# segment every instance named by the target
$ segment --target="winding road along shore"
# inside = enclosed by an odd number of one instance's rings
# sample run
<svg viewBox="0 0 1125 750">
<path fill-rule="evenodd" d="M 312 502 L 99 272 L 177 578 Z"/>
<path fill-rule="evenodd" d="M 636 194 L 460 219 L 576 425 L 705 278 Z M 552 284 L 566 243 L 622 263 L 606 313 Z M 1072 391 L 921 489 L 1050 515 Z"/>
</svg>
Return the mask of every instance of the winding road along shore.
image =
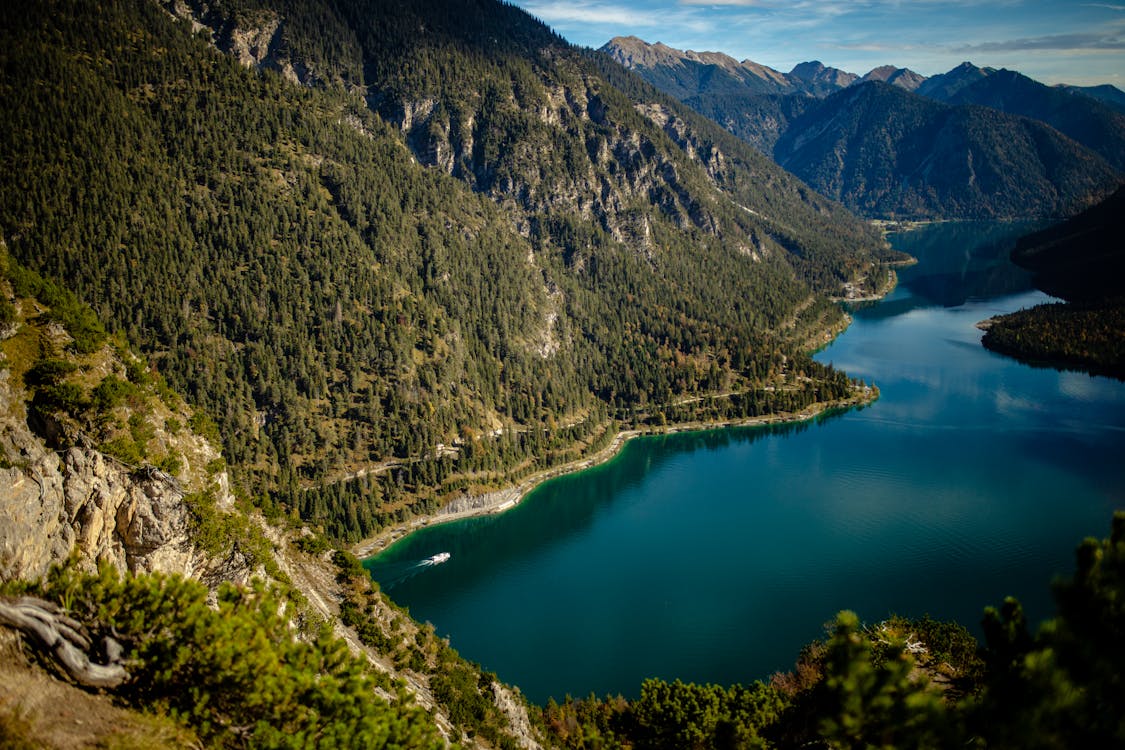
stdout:
<svg viewBox="0 0 1125 750">
<path fill-rule="evenodd" d="M 683 423 L 651 428 L 622 430 L 617 433 L 609 444 L 594 454 L 534 473 L 508 488 L 475 496 L 466 495 L 452 501 L 435 513 L 414 518 L 405 523 L 387 529 L 354 545 L 350 551 L 361 559 L 370 558 L 417 529 L 436 524 L 447 523 L 472 517 L 501 513 L 514 507 L 535 487 L 551 478 L 584 470 L 608 461 L 617 455 L 628 441 L 635 437 L 737 427 L 789 423 L 807 421 L 829 411 L 856 407 L 874 402 L 879 396 L 878 388 L 856 386 L 851 397 L 834 401 L 814 403 L 800 412 L 785 412 L 742 419 Z"/>
</svg>

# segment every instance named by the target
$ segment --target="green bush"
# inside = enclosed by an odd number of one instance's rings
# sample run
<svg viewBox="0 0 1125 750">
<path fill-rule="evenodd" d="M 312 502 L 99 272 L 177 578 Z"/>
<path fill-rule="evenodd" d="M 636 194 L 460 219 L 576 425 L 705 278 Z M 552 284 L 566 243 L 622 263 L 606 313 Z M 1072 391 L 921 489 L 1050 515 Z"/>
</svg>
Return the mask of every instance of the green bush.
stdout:
<svg viewBox="0 0 1125 750">
<path fill-rule="evenodd" d="M 143 413 L 135 411 L 128 417 L 128 424 L 130 435 L 138 447 L 142 455 L 147 455 L 147 447 L 150 440 L 152 440 L 155 434 L 155 429 Z"/>
<path fill-rule="evenodd" d="M 98 446 L 100 451 L 132 466 L 139 466 L 144 463 L 146 457 L 134 440 L 129 437 L 121 436 L 112 440 L 106 441 Z"/>
<path fill-rule="evenodd" d="M 318 556 L 332 547 L 329 541 L 322 532 L 315 532 L 310 534 L 298 537 L 295 542 L 295 546 L 304 553 Z"/>
<path fill-rule="evenodd" d="M 60 383 L 41 387 L 37 391 L 33 403 L 38 410 L 44 413 L 61 411 L 73 416 L 79 415 L 90 405 L 84 391 L 80 386 L 70 383 Z"/>
<path fill-rule="evenodd" d="M 631 706 L 633 730 L 642 746 L 663 748 L 764 747 L 766 742 L 758 735 L 759 730 L 777 719 L 786 704 L 786 699 L 778 690 L 757 682 L 748 687 L 687 684 L 677 681 L 671 683 L 651 678 L 642 684 L 640 697 Z"/>
<path fill-rule="evenodd" d="M 16 321 L 16 309 L 8 299 L 0 298 L 0 325 L 4 325 Z"/>
<path fill-rule="evenodd" d="M 208 591 L 202 584 L 175 576 L 149 575 L 119 577 L 111 566 L 102 566 L 96 577 L 67 570 L 54 574 L 44 592 L 48 597 L 67 602 L 74 615 L 105 630 L 112 629 L 127 648 L 131 676 L 120 694 L 134 704 L 165 711 L 195 729 L 208 744 L 255 748 L 381 747 L 438 748 L 443 746 L 432 721 L 403 694 L 392 705 L 374 695 L 375 682 L 365 663 L 351 655 L 344 642 L 332 636 L 327 625 L 309 641 L 295 640 L 281 602 L 259 582 L 247 588 L 221 587 L 216 608 L 207 606 Z"/>
<path fill-rule="evenodd" d="M 189 419 L 189 425 L 193 431 L 207 439 L 212 445 L 217 446 L 223 445 L 217 424 L 206 414 L 201 411 L 195 411 Z"/>
<path fill-rule="evenodd" d="M 34 363 L 24 374 L 24 382 L 28 387 L 35 388 L 58 384 L 65 378 L 77 370 L 77 365 L 62 359 L 52 358 L 43 358 Z"/>
<path fill-rule="evenodd" d="M 181 457 L 173 453 L 169 453 L 159 459 L 156 463 L 156 467 L 170 475 L 175 476 L 179 474 L 182 469 L 183 463 Z"/>
<path fill-rule="evenodd" d="M 91 399 L 93 407 L 99 411 L 104 412 L 109 411 L 121 405 L 128 398 L 137 392 L 136 386 L 110 373 L 92 390 Z"/>
</svg>

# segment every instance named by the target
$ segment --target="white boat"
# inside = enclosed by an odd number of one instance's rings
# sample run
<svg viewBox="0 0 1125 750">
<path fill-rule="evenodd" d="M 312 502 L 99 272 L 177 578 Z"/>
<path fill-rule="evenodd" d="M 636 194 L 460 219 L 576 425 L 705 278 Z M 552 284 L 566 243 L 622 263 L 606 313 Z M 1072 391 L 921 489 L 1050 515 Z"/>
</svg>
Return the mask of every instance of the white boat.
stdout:
<svg viewBox="0 0 1125 750">
<path fill-rule="evenodd" d="M 447 552 L 440 552 L 424 560 L 424 563 L 430 565 L 435 565 L 443 563 L 447 561 L 451 558 L 451 553 Z"/>
</svg>

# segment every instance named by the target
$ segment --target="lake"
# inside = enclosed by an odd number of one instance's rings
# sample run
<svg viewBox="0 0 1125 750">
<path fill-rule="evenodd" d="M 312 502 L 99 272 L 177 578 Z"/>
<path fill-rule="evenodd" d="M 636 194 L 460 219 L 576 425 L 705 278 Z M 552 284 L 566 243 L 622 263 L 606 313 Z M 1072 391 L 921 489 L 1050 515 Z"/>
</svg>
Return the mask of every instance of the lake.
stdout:
<svg viewBox="0 0 1125 750">
<path fill-rule="evenodd" d="M 542 484 L 511 512 L 419 530 L 367 563 L 375 578 L 419 621 L 429 621 L 457 650 L 541 704 L 549 697 L 619 694 L 636 697 L 644 677 L 727 684 L 751 682 L 792 666 L 803 644 L 824 634 L 824 624 L 844 607 L 870 623 L 894 613 L 957 620 L 977 632 L 982 608 L 1015 594 L 1035 621 L 1052 615 L 1049 581 L 1071 570 L 1075 545 L 1085 536 L 1107 536 L 1114 507 L 1125 507 L 1125 383 L 1084 374 L 1033 368 L 983 349 L 975 322 L 1048 299 L 1006 258 L 1012 242 L 1028 225 L 950 223 L 891 236 L 892 243 L 921 261 L 899 272 L 899 287 L 883 301 L 855 312 L 852 326 L 816 357 L 880 387 L 877 403 L 796 426 L 741 428 L 635 439 L 610 463 Z M 444 550 L 452 558 L 441 566 L 417 567 L 416 562 Z"/>
</svg>

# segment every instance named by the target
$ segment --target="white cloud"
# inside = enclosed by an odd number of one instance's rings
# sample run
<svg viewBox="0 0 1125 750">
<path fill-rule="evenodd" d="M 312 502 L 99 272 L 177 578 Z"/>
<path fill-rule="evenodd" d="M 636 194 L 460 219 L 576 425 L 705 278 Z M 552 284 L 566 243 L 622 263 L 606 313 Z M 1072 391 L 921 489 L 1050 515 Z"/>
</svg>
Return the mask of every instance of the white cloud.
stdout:
<svg viewBox="0 0 1125 750">
<path fill-rule="evenodd" d="M 763 2 L 760 0 L 679 0 L 681 5 L 696 6 L 723 6 L 746 7 L 771 7 L 770 3 Z"/>
<path fill-rule="evenodd" d="M 621 4 L 593 2 L 570 2 L 566 0 L 533 0 L 520 5 L 528 12 L 551 25 L 611 26 L 626 31 L 636 28 L 679 28 L 697 32 L 707 32 L 713 28 L 711 23 L 690 10 L 662 10 L 658 11 Z"/>
<path fill-rule="evenodd" d="M 577 3 L 558 0 L 550 0 L 546 2 L 531 2 L 523 4 L 524 9 L 544 21 L 551 23 L 618 24 L 625 25 L 650 25 L 647 15 L 629 7 L 588 3 Z"/>
<path fill-rule="evenodd" d="M 892 53 L 898 53 L 911 51 L 919 49 L 918 45 L 910 44 L 896 44 L 869 42 L 858 42 L 856 43 L 829 43 L 825 45 L 834 49 L 869 52 Z"/>
<path fill-rule="evenodd" d="M 1116 31 L 1105 32 L 1060 34 L 1029 38 L 1023 38 L 966 45 L 955 47 L 954 51 L 961 53 L 1043 50 L 1082 51 L 1125 51 L 1125 36 Z"/>
</svg>

